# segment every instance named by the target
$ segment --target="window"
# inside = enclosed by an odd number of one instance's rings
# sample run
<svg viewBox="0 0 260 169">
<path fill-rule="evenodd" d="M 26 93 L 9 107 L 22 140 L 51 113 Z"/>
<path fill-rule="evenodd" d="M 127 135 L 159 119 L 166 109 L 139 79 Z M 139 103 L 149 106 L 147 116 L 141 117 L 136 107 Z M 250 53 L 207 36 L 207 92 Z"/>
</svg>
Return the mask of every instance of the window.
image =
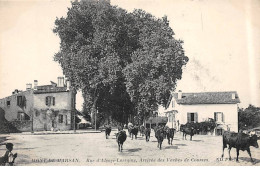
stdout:
<svg viewBox="0 0 260 169">
<path fill-rule="evenodd" d="M 59 123 L 63 123 L 63 115 L 58 115 L 58 121 Z"/>
<path fill-rule="evenodd" d="M 18 106 L 22 106 L 23 104 L 22 105 L 23 101 L 23 97 L 21 96 L 17 96 L 17 104 Z"/>
<path fill-rule="evenodd" d="M 187 113 L 187 122 L 189 123 L 194 122 L 198 122 L 198 116 L 197 112 L 193 112 L 195 113 Z"/>
<path fill-rule="evenodd" d="M 25 117 L 23 112 L 18 112 L 17 116 L 17 120 L 21 121 L 26 119 L 25 118 Z"/>
<path fill-rule="evenodd" d="M 55 97 L 51 96 L 47 96 L 45 100 L 45 104 L 48 106 L 49 106 L 53 105 L 54 107 L 55 103 Z"/>
<path fill-rule="evenodd" d="M 10 106 L 10 101 L 7 101 L 7 106 Z"/>
<path fill-rule="evenodd" d="M 224 122 L 224 116 L 223 112 L 214 112 L 214 121 L 217 122 Z"/>
</svg>

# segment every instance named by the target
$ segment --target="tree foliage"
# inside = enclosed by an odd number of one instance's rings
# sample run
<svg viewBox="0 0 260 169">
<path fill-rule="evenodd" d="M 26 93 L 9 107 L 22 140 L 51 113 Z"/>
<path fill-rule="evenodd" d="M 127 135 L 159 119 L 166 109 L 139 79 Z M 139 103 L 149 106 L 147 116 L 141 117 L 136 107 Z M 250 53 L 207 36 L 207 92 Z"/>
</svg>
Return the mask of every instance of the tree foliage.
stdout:
<svg viewBox="0 0 260 169">
<path fill-rule="evenodd" d="M 249 129 L 253 128 L 258 127 L 260 126 L 260 108 L 258 107 L 256 107 L 250 104 L 246 109 L 240 108 L 238 112 L 239 118 L 239 129 L 246 130 L 244 129 Z"/>
<path fill-rule="evenodd" d="M 184 55 L 184 51 L 182 47 L 183 42 L 174 38 L 174 32 L 169 26 L 169 22 L 166 16 L 162 18 L 157 18 L 142 10 L 138 9 L 130 13 L 116 6 L 112 6 L 109 1 L 101 0 L 79 1 L 72 2 L 72 7 L 68 8 L 67 17 L 56 18 L 54 31 L 60 38 L 60 48 L 59 52 L 55 54 L 54 58 L 61 66 L 66 77 L 72 82 L 72 86 L 83 91 L 84 103 L 85 111 L 94 111 L 97 109 L 105 115 L 110 115 L 122 122 L 129 114 L 146 113 L 156 109 L 159 104 L 166 104 L 171 91 L 175 90 L 176 81 L 181 79 L 182 73 L 182 67 L 188 62 L 188 58 Z"/>
</svg>

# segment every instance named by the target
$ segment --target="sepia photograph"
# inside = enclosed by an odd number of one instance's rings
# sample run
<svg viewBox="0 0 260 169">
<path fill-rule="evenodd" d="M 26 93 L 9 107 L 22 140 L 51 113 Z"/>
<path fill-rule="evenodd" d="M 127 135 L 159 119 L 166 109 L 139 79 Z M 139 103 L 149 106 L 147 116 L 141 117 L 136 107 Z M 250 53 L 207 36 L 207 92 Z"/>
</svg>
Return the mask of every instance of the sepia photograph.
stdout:
<svg viewBox="0 0 260 169">
<path fill-rule="evenodd" d="M 254 0 L 0 0 L 0 166 L 260 166 L 260 41 L 260 0 Z"/>
</svg>

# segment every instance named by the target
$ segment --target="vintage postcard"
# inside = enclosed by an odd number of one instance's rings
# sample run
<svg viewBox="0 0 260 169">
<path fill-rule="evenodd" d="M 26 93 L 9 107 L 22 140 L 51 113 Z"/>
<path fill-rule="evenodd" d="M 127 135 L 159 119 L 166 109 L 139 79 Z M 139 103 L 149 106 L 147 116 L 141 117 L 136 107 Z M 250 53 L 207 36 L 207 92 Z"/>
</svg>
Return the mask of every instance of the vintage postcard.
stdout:
<svg viewBox="0 0 260 169">
<path fill-rule="evenodd" d="M 254 0 L 220 0 L 90 0 L 0 0 L 0 166 L 260 166 L 259 140 L 260 136 L 260 78 L 259 74 L 260 58 L 260 1 Z"/>
</svg>

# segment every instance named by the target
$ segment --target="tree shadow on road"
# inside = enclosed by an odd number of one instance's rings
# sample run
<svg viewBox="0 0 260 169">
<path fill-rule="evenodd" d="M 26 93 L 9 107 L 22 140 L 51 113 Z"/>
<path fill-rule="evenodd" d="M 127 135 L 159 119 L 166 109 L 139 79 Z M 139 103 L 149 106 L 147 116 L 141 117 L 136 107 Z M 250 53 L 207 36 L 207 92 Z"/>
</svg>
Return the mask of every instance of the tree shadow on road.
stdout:
<svg viewBox="0 0 260 169">
<path fill-rule="evenodd" d="M 174 145 L 181 146 L 188 146 L 185 144 L 176 144 Z"/>
<path fill-rule="evenodd" d="M 131 152 L 137 152 L 143 149 L 139 148 L 136 148 L 134 149 L 129 149 L 126 151 Z"/>
<path fill-rule="evenodd" d="M 164 148 L 166 149 L 179 149 L 178 146 L 168 146 L 166 147 Z"/>
<path fill-rule="evenodd" d="M 191 141 L 198 142 L 205 142 L 202 140 L 193 140 Z"/>
<path fill-rule="evenodd" d="M 248 157 L 239 157 L 239 161 L 245 161 L 252 164 L 253 165 L 258 164 L 256 163 L 260 163 L 260 159 L 253 158 L 254 162 L 251 162 L 251 159 Z"/>
<path fill-rule="evenodd" d="M 40 147 L 35 147 L 31 148 L 15 148 L 15 150 L 29 150 L 38 148 Z"/>
<path fill-rule="evenodd" d="M 0 145 L 6 145 L 3 143 L 1 143 L 7 140 L 6 137 L 0 137 Z"/>
</svg>

